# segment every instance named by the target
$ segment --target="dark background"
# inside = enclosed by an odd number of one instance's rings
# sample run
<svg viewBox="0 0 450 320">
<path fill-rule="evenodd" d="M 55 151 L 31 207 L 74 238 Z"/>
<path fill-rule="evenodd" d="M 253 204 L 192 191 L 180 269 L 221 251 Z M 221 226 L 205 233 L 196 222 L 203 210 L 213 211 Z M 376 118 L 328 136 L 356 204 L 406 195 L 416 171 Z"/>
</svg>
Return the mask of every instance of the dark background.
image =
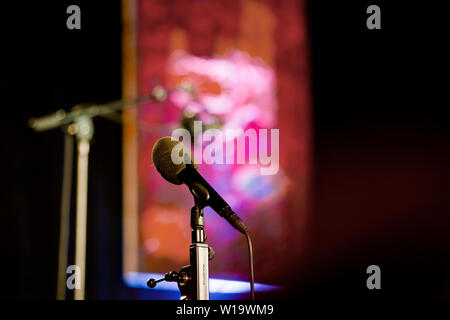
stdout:
<svg viewBox="0 0 450 320">
<path fill-rule="evenodd" d="M 440 47 L 444 40 L 438 14 L 444 11 L 436 5 L 415 6 L 409 2 L 346 2 L 308 1 L 308 16 L 311 45 L 314 116 L 314 179 L 312 187 L 312 208 L 307 259 L 289 291 L 275 297 L 397 296 L 450 297 L 450 218 L 449 121 L 444 112 L 446 101 L 438 99 L 444 85 L 437 76 L 442 68 L 439 58 L 445 56 Z M 3 46 L 0 52 L 2 101 L 2 215 L 1 263 L 3 279 L 1 298 L 55 299 L 56 289 L 57 255 L 63 153 L 63 136 L 60 129 L 37 134 L 27 127 L 27 119 L 63 108 L 68 109 L 80 102 L 101 103 L 121 98 L 121 10 L 119 1 L 57 1 L 50 3 L 1 4 L 1 39 Z M 122 207 L 121 126 L 96 118 L 94 139 L 90 155 L 87 286 L 86 298 L 91 299 L 124 299 L 142 297 L 142 292 L 125 287 L 121 281 L 121 223 Z M 382 30 L 366 30 L 366 9 L 369 4 L 379 4 L 382 12 Z M 66 30 L 66 7 L 72 4 L 81 5 L 82 30 Z M 375 292 L 366 289 L 366 267 L 372 264 L 380 265 L 382 290 Z"/>
</svg>

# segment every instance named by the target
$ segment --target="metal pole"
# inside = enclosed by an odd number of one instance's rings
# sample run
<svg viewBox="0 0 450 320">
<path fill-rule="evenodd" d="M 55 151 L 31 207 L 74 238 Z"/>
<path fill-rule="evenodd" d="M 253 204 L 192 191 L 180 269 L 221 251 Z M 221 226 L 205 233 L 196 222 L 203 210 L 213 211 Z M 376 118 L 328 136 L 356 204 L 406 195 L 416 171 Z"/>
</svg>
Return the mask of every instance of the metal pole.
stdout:
<svg viewBox="0 0 450 320">
<path fill-rule="evenodd" d="M 75 286 L 74 300 L 85 300 L 85 281 L 86 259 L 86 244 L 87 222 L 87 208 L 88 186 L 88 160 L 90 145 L 89 141 L 90 141 L 93 135 L 93 123 L 91 117 L 86 115 L 87 116 L 81 116 L 74 122 L 77 126 L 78 152 L 77 178 L 76 229 L 75 258 L 75 264 L 79 267 L 79 287 Z"/>
<path fill-rule="evenodd" d="M 62 190 L 61 208 L 59 244 L 58 267 L 57 292 L 57 300 L 65 300 L 66 296 L 66 271 L 68 259 L 69 234 L 70 218 L 71 195 L 72 185 L 73 154 L 73 136 L 69 133 L 65 131 L 64 152 L 63 183 Z"/>
<path fill-rule="evenodd" d="M 192 243 L 190 246 L 190 264 L 193 283 L 190 285 L 195 286 L 191 299 L 196 300 L 209 300 L 209 254 L 208 245 L 205 243 L 206 239 L 206 234 L 204 230 L 204 213 L 202 207 L 195 205 L 191 210 Z"/>
</svg>

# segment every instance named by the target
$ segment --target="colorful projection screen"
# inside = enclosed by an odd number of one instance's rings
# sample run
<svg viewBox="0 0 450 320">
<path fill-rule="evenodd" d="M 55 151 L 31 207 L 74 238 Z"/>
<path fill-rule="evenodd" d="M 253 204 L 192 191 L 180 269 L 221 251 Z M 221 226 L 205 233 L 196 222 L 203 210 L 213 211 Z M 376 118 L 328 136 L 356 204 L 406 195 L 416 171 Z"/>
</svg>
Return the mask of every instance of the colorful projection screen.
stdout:
<svg viewBox="0 0 450 320">
<path fill-rule="evenodd" d="M 191 241 L 190 214 L 193 198 L 186 186 L 170 184 L 159 175 L 151 161 L 152 146 L 160 137 L 173 135 L 175 129 L 184 129 L 190 136 L 182 142 L 191 147 L 199 164 L 199 171 L 217 191 L 245 221 L 251 233 L 254 245 L 256 283 L 285 286 L 301 265 L 308 213 L 309 184 L 311 175 L 311 115 L 308 52 L 303 1 L 168 1 L 142 0 L 126 2 L 124 9 L 124 97 L 131 97 L 157 91 L 163 99 L 159 102 L 144 104 L 124 112 L 124 278 L 130 284 L 144 274 L 162 274 L 189 264 L 189 245 Z M 217 254 L 210 264 L 210 277 L 214 279 L 248 281 L 248 256 L 245 238 L 209 208 L 205 208 L 207 241 Z"/>
</svg>

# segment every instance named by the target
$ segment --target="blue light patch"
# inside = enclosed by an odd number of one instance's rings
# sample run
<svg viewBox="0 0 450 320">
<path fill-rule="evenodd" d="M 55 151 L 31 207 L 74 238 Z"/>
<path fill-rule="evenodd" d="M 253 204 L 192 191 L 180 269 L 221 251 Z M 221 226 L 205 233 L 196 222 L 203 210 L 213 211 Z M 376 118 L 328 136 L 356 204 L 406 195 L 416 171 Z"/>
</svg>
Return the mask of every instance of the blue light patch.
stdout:
<svg viewBox="0 0 450 320">
<path fill-rule="evenodd" d="M 230 280 L 210 278 L 209 285 L 210 293 L 245 293 L 250 291 L 250 286 L 249 282 L 243 281 Z M 147 280 L 150 278 L 159 279 L 164 277 L 164 274 L 152 273 L 133 272 L 129 272 L 124 275 L 124 282 L 130 287 L 142 289 L 151 289 L 147 287 Z M 174 282 L 166 282 L 165 281 L 158 283 L 156 288 L 160 290 L 175 291 L 179 291 L 177 284 Z M 255 283 L 254 287 L 256 292 L 264 292 L 282 289 L 282 287 L 271 285 Z"/>
</svg>

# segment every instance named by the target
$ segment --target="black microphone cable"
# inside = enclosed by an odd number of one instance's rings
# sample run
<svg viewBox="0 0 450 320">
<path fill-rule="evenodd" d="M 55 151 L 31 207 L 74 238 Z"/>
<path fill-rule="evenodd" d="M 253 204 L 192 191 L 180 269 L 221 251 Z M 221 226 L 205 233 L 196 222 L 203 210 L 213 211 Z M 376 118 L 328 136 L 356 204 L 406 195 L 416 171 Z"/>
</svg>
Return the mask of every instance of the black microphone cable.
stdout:
<svg viewBox="0 0 450 320">
<path fill-rule="evenodd" d="M 255 300 L 254 283 L 254 276 L 253 257 L 253 252 L 252 243 L 249 232 L 247 231 L 245 234 L 247 240 L 249 257 L 250 277 L 250 286 L 251 296 L 251 300 Z"/>
</svg>

